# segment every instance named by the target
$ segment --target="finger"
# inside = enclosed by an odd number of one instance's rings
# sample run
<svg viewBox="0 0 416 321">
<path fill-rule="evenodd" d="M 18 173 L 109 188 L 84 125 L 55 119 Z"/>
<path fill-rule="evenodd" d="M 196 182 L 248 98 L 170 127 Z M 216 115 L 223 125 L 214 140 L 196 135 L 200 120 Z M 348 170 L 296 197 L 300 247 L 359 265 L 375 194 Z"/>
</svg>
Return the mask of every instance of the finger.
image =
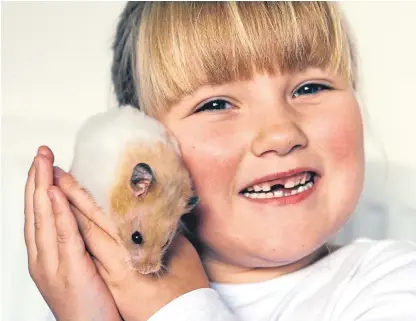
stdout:
<svg viewBox="0 0 416 321">
<path fill-rule="evenodd" d="M 125 248 L 92 220 L 87 216 L 82 213 L 79 209 L 74 206 L 70 206 L 75 215 L 79 228 L 81 234 L 88 250 L 94 259 L 99 262 L 98 268 L 102 268 L 109 275 L 118 273 L 125 268 L 125 264 L 127 255 Z"/>
<path fill-rule="evenodd" d="M 102 265 L 100 261 L 96 259 L 93 255 L 90 254 L 90 257 L 92 260 L 97 269 L 98 272 L 104 280 L 108 280 L 110 275 L 109 276 L 109 272 L 104 265 Z"/>
<path fill-rule="evenodd" d="M 24 227 L 24 235 L 28 258 L 29 264 L 35 261 L 37 256 L 37 251 L 35 237 L 35 222 L 34 215 L 33 202 L 35 186 L 35 159 L 31 165 L 25 187 L 25 197 L 24 212 L 25 216 Z"/>
<path fill-rule="evenodd" d="M 55 184 L 60 187 L 62 191 L 71 203 L 71 208 L 75 216 L 78 223 L 79 229 L 87 248 L 91 253 L 103 266 L 108 272 L 117 271 L 125 267 L 126 258 L 127 256 L 126 251 L 119 238 L 116 226 L 113 222 L 99 207 L 88 192 L 80 186 L 73 176 L 65 172 L 61 169 L 55 167 Z"/>
<path fill-rule="evenodd" d="M 38 154 L 41 155 L 45 156 L 46 158 L 50 159 L 51 162 L 54 163 L 54 155 L 52 151 L 49 147 L 43 145 L 38 148 Z"/>
<path fill-rule="evenodd" d="M 82 257 L 85 253 L 85 248 L 84 243 L 78 229 L 78 226 L 74 215 L 71 209 L 68 201 L 58 187 L 52 185 L 48 191 L 51 200 L 52 208 L 55 220 L 56 236 L 58 251 L 59 264 L 69 265 L 73 262 L 78 262 L 76 257 Z"/>
<path fill-rule="evenodd" d="M 47 192 L 48 188 L 53 184 L 52 164 L 51 161 L 42 155 L 38 155 L 35 159 L 35 164 L 36 168 L 35 175 L 34 210 L 34 215 L 35 237 L 38 254 L 38 259 L 43 262 L 49 264 L 50 267 L 57 265 L 58 259 L 57 250 L 56 231 L 51 202 Z"/>
<path fill-rule="evenodd" d="M 69 174 L 57 167 L 54 168 L 55 184 L 60 188 L 71 204 L 73 204 L 77 209 L 105 231 L 115 239 L 117 239 L 117 231 L 112 222 L 103 212 L 89 193 L 83 188 L 80 185 L 73 176 Z"/>
</svg>

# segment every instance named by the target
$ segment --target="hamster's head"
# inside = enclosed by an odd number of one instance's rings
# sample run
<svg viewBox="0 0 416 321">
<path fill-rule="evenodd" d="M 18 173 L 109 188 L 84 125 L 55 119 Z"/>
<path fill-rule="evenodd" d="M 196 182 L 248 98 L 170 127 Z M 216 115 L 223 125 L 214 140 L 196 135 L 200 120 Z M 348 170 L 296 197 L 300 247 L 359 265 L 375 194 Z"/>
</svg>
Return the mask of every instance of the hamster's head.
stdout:
<svg viewBox="0 0 416 321">
<path fill-rule="evenodd" d="M 124 164 L 120 179 L 111 196 L 112 204 L 111 209 L 113 219 L 117 225 L 120 238 L 129 253 L 129 262 L 132 268 L 143 274 L 159 273 L 164 266 L 163 261 L 166 253 L 177 231 L 179 222 L 182 215 L 188 213 L 197 203 L 198 197 L 194 196 L 190 176 L 178 157 L 169 159 L 170 154 L 164 155 L 165 161 L 161 163 L 155 162 L 151 155 L 148 150 L 145 157 L 132 157 L 128 157 Z"/>
<path fill-rule="evenodd" d="M 168 249 L 176 233 L 178 223 L 178 219 L 165 219 L 158 224 L 151 220 L 146 220 L 146 213 L 146 209 L 133 209 L 129 216 L 124 222 L 120 222 L 118 228 L 120 237 L 129 254 L 128 261 L 130 267 L 142 274 L 151 274 L 160 272 L 164 265 L 163 260 Z"/>
</svg>

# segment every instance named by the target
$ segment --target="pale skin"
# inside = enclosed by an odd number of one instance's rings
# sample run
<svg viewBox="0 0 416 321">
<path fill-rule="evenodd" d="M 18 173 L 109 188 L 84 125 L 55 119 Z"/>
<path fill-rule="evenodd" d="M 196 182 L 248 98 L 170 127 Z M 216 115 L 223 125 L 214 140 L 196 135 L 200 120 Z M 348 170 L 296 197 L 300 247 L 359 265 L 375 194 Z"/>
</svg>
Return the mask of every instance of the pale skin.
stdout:
<svg viewBox="0 0 416 321">
<path fill-rule="evenodd" d="M 39 150 L 30 169 L 26 187 L 25 218 L 25 240 L 27 245 L 30 274 L 55 316 L 56 320 L 125 320 L 144 321 L 173 299 L 183 294 L 199 288 L 209 287 L 209 283 L 197 253 L 190 243 L 183 237 L 178 237 L 172 244 L 173 253 L 169 267 L 171 272 L 164 278 L 154 278 L 142 275 L 126 267 L 125 261 L 126 253 L 121 241 L 117 236 L 111 223 L 86 193 L 69 174 L 53 167 L 53 152 L 43 145 Z M 94 257 L 94 261 L 86 250 L 85 244 Z M 190 268 L 194 273 L 189 274 Z"/>
<path fill-rule="evenodd" d="M 211 250 L 203 260 L 211 281 L 234 283 L 254 282 L 267 279 L 290 272 L 308 264 L 313 258 L 315 250 L 323 245 L 347 220 L 355 207 L 362 189 L 364 165 L 363 138 L 361 115 L 352 86 L 347 79 L 321 70 L 311 68 L 307 71 L 271 77 L 257 74 L 251 81 L 226 84 L 221 86 L 204 86 L 175 105 L 164 119 L 165 124 L 179 140 L 185 161 L 195 182 L 197 192 L 201 199 L 198 208 L 202 223 L 198 232 L 200 238 Z M 321 175 L 320 185 L 312 195 L 302 203 L 289 206 L 276 206 L 272 204 L 257 204 L 241 197 L 238 192 L 254 179 L 270 174 L 306 166 L 318 170 Z M 323 90 L 311 95 L 292 96 L 304 84 L 319 84 L 332 86 L 334 90 Z M 226 108 L 195 113 L 197 108 L 214 99 L 222 99 L 231 103 Z"/>
<path fill-rule="evenodd" d="M 58 319 L 79 320 L 80 315 L 90 320 L 120 320 L 116 306 L 125 320 L 145 320 L 172 299 L 192 290 L 209 286 L 208 280 L 215 282 L 240 283 L 265 280 L 294 271 L 310 264 L 315 258 L 318 250 L 348 219 L 357 203 L 363 180 L 363 145 L 361 117 L 352 86 L 345 78 L 317 69 L 310 69 L 305 72 L 271 76 L 257 74 L 249 81 L 230 83 L 219 86 L 203 86 L 174 105 L 162 120 L 179 142 L 184 159 L 193 177 L 200 200 L 197 210 L 201 223 L 198 233 L 208 250 L 201 259 L 187 240 L 180 236 L 174 243 L 170 274 L 157 280 L 127 271 L 122 259 L 122 248 L 109 224 L 88 196 L 67 173 L 60 172 L 52 189 L 54 197 L 49 198 L 47 192 L 53 184 L 53 153 L 43 146 L 35 160 L 39 166 L 30 170 L 26 191 L 25 230 L 31 275 Z M 319 184 L 310 196 L 298 204 L 279 206 L 271 203 L 257 204 L 238 194 L 250 182 L 265 175 L 305 166 L 313 168 L 321 175 Z M 219 99 L 224 100 L 215 106 L 216 110 L 195 111 L 207 102 Z M 82 236 L 89 250 L 96 257 L 95 266 L 83 245 Z M 107 309 L 106 319 L 99 313 L 104 305 Z M 86 305 L 87 300 L 94 300 L 95 304 Z M 78 221 L 82 237 L 75 226 Z M 309 91 L 305 89 L 304 84 L 309 84 Z M 74 205 L 69 206 L 67 199 Z"/>
</svg>

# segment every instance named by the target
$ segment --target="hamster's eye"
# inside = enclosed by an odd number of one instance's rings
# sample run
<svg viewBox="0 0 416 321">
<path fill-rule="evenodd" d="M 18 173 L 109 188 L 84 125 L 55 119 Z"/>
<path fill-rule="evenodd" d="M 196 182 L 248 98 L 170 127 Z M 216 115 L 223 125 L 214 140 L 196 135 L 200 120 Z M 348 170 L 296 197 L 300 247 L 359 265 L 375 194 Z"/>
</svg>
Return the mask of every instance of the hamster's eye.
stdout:
<svg viewBox="0 0 416 321">
<path fill-rule="evenodd" d="M 135 231 L 132 235 L 132 240 L 135 244 L 140 245 L 143 243 L 143 239 L 141 233 L 140 233 L 137 231 Z"/>
</svg>

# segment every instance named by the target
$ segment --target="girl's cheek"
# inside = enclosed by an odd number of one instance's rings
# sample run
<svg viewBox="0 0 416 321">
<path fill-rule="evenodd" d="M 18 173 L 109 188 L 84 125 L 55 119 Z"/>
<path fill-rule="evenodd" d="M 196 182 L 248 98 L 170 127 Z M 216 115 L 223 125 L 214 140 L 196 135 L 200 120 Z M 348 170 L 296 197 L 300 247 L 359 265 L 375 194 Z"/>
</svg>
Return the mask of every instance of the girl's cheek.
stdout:
<svg viewBox="0 0 416 321">
<path fill-rule="evenodd" d="M 211 189 L 219 190 L 231 183 L 236 172 L 241 152 L 241 142 L 237 141 L 238 135 L 228 132 L 216 133 L 215 131 L 209 132 L 200 131 L 193 134 L 184 135 L 180 141 L 184 160 L 200 192 L 207 191 Z"/>
<path fill-rule="evenodd" d="M 324 133 L 322 138 L 323 142 L 327 148 L 330 157 L 333 161 L 338 162 L 344 162 L 347 160 L 352 158 L 355 159 L 362 153 L 362 146 L 361 137 L 359 133 L 360 129 L 352 124 L 348 125 L 344 123 L 339 123 L 337 127 L 334 122 L 328 129 L 327 127 L 328 134 Z M 352 127 L 356 127 L 355 129 Z"/>
<path fill-rule="evenodd" d="M 315 145 L 319 153 L 324 153 L 323 160 L 327 159 L 333 162 L 338 162 L 343 163 L 347 161 L 360 161 L 363 154 L 363 136 L 362 121 L 358 105 L 353 101 L 346 101 L 344 106 L 338 105 L 339 108 L 333 109 L 316 119 L 316 121 L 311 123 L 315 127 L 308 130 L 311 142 Z"/>
</svg>

